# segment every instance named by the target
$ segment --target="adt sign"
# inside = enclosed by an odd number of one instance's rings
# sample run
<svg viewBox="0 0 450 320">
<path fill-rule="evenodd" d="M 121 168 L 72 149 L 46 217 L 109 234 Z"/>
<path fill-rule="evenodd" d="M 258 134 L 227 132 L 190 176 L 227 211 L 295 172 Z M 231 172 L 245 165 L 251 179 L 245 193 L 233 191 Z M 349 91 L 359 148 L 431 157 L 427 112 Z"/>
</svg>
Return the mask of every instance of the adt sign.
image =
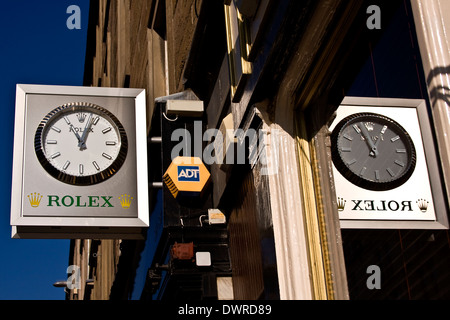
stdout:
<svg viewBox="0 0 450 320">
<path fill-rule="evenodd" d="M 179 195 L 191 197 L 201 196 L 202 193 L 205 187 L 208 183 L 210 179 L 210 173 L 199 157 L 185 157 L 177 156 L 171 163 L 163 176 L 163 179 L 167 187 L 176 199 Z"/>
<path fill-rule="evenodd" d="M 195 182 L 199 182 L 200 180 L 200 170 L 199 166 L 178 166 L 178 181 Z"/>
</svg>

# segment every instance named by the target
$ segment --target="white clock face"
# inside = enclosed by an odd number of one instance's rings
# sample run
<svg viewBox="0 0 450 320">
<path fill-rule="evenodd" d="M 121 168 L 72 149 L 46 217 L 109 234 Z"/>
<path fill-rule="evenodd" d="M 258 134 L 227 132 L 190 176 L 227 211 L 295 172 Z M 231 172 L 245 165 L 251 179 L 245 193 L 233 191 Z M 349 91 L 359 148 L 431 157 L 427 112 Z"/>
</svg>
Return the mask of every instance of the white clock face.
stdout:
<svg viewBox="0 0 450 320">
<path fill-rule="evenodd" d="M 35 136 L 35 149 L 39 160 L 48 173 L 61 181 L 72 184 L 85 185 L 98 183 L 112 176 L 119 170 L 125 159 L 127 148 L 127 141 L 125 131 L 117 118 L 104 108 L 89 103 L 73 103 L 56 108 L 41 121 Z"/>
</svg>

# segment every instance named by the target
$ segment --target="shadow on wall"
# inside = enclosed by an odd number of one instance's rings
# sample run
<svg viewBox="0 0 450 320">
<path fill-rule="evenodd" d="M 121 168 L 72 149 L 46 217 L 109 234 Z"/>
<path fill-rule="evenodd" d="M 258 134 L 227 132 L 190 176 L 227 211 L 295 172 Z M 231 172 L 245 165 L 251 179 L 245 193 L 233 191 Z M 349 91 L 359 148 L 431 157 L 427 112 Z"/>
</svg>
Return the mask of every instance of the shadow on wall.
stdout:
<svg viewBox="0 0 450 320">
<path fill-rule="evenodd" d="M 437 67 L 431 70 L 427 78 L 427 84 L 429 88 L 432 88 L 429 93 L 430 97 L 431 106 L 434 107 L 437 100 L 442 100 L 446 102 L 447 106 L 450 106 L 450 88 L 445 86 L 432 86 L 433 79 L 437 77 L 447 77 L 450 73 L 450 65 L 445 67 Z"/>
</svg>

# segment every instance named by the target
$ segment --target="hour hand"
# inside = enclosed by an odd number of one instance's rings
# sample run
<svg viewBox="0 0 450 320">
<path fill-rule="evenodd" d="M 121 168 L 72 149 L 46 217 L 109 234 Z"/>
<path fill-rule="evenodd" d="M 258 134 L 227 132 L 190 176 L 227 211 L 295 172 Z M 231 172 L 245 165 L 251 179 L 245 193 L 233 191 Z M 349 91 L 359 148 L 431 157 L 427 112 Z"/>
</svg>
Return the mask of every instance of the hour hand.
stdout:
<svg viewBox="0 0 450 320">
<path fill-rule="evenodd" d="M 92 124 L 92 114 L 90 114 L 85 127 L 82 135 L 79 141 L 78 147 L 82 150 L 87 149 L 86 144 L 86 140 Z"/>
<path fill-rule="evenodd" d="M 72 131 L 75 135 L 80 145 L 81 142 L 81 138 L 77 132 L 76 131 L 73 125 L 72 124 L 68 125 L 70 126 L 70 131 Z"/>
<path fill-rule="evenodd" d="M 369 155 L 373 157 L 375 157 L 379 154 L 378 151 L 378 147 L 379 141 L 382 139 L 378 138 L 375 143 L 374 146 L 375 147 L 371 149 L 371 151 Z"/>
</svg>

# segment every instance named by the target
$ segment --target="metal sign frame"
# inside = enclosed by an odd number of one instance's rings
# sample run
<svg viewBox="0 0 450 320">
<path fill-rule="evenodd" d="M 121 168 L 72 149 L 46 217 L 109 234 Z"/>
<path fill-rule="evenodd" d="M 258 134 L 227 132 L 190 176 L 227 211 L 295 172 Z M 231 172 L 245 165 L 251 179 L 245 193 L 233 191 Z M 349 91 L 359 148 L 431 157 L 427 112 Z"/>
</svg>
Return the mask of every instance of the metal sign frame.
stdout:
<svg viewBox="0 0 450 320">
<path fill-rule="evenodd" d="M 145 229 L 149 226 L 149 216 L 146 112 L 145 89 L 140 89 L 30 85 L 18 84 L 16 90 L 16 104 L 11 205 L 12 238 L 113 238 L 130 239 L 141 238 Z M 92 185 L 72 185 L 59 181 L 48 174 L 40 164 L 34 150 L 34 137 L 39 119 L 57 106 L 77 101 L 90 102 L 104 107 L 114 112 L 124 126 L 128 136 L 128 152 L 125 161 L 119 171 L 105 181 Z"/>
<path fill-rule="evenodd" d="M 372 112 L 389 117 L 397 122 L 412 134 L 417 154 L 417 166 L 411 177 L 402 185 L 394 189 L 386 191 L 375 191 L 364 189 L 353 184 L 342 176 L 333 164 L 333 173 L 336 187 L 337 203 L 340 219 L 341 228 L 352 229 L 449 229 L 448 215 L 449 205 L 445 198 L 438 157 L 425 100 L 409 99 L 346 97 L 342 102 L 330 127 L 330 132 L 343 119 L 349 115 L 361 112 Z M 428 207 L 423 211 L 420 207 L 420 200 L 427 197 Z M 402 201 L 408 205 L 405 210 L 401 210 Z M 407 204 L 404 198 L 409 196 Z M 387 206 L 391 204 L 392 210 Z M 378 212 L 379 207 L 383 209 Z"/>
</svg>

